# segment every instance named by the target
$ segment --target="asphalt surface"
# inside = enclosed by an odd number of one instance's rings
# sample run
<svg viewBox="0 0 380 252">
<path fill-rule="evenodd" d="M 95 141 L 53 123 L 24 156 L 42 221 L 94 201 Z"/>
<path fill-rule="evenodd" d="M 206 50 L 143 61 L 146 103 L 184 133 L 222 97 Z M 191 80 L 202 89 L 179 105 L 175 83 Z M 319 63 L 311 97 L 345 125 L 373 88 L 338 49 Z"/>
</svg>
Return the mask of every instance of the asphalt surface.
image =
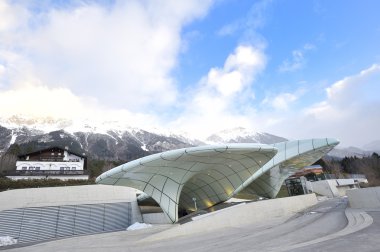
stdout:
<svg viewBox="0 0 380 252">
<path fill-rule="evenodd" d="M 296 252 L 317 251 L 315 252 L 324 251 L 345 251 L 349 252 L 352 251 L 359 252 L 363 251 L 380 252 L 380 210 L 378 211 L 366 211 L 374 220 L 373 224 L 368 227 L 364 229 L 348 235 L 314 245 L 303 248 L 292 250 Z"/>
<path fill-rule="evenodd" d="M 149 242 L 144 241 L 145 237 L 171 227 L 167 225 L 141 230 L 103 234 L 70 238 L 26 247 L 10 249 L 9 251 L 31 252 L 38 251 L 84 251 L 88 252 L 107 251 L 211 251 L 299 251 L 380 251 L 380 210 L 367 212 L 373 219 L 373 224 L 366 228 L 350 234 L 326 241 L 304 246 L 294 249 L 295 245 L 304 244 L 319 238 L 334 234 L 345 228 L 348 222 L 345 213 L 347 205 L 347 199 L 339 198 L 321 202 L 312 208 L 297 214 L 290 219 L 280 218 L 267 222 L 233 228 L 226 228 L 210 233 L 202 233 L 195 235 L 178 237 L 171 239 Z"/>
</svg>

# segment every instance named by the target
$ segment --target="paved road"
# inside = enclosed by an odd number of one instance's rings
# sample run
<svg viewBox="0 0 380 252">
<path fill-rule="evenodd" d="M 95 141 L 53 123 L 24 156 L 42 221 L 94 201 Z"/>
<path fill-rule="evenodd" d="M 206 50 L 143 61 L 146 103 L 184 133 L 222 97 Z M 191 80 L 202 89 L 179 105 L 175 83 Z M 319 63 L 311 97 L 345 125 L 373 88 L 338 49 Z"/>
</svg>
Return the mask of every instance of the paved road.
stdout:
<svg viewBox="0 0 380 252">
<path fill-rule="evenodd" d="M 294 250 L 292 251 L 299 252 L 314 251 L 318 252 L 319 251 L 323 252 L 328 251 L 335 251 L 339 252 L 341 251 L 348 252 L 353 251 L 358 252 L 367 251 L 380 252 L 380 210 L 378 211 L 366 211 L 374 220 L 373 224 L 366 228 L 357 232 L 335 239 L 331 240 L 307 247 Z"/>
<path fill-rule="evenodd" d="M 380 211 L 367 212 L 374 218 L 374 223 L 369 227 L 354 233 L 327 241 L 295 249 L 290 248 L 296 244 L 307 242 L 322 237 L 333 234 L 346 227 L 347 223 L 345 212 L 348 201 L 344 198 L 323 201 L 316 205 L 313 209 L 300 213 L 288 220 L 278 219 L 262 224 L 223 229 L 217 232 L 188 236 L 178 237 L 174 239 L 146 243 L 143 238 L 169 227 L 165 226 L 150 229 L 127 232 L 121 232 L 78 237 L 50 242 L 27 247 L 12 249 L 8 251 L 32 252 L 37 251 L 84 251 L 88 252 L 105 251 L 208 251 L 295 251 L 299 252 L 308 251 L 380 251 Z"/>
</svg>

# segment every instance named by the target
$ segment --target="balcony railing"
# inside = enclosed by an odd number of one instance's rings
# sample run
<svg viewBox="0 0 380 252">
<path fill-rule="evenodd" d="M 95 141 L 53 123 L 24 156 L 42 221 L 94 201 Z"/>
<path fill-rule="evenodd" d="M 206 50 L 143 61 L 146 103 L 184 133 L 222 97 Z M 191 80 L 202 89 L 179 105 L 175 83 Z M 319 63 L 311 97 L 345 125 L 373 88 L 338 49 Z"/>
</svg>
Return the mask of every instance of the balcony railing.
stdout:
<svg viewBox="0 0 380 252">
<path fill-rule="evenodd" d="M 86 170 L 62 170 L 64 171 L 58 170 L 51 171 L 32 170 L 28 170 L 24 171 L 10 171 L 5 174 L 7 176 L 41 176 L 60 175 L 89 175 L 88 171 Z"/>
<path fill-rule="evenodd" d="M 30 160 L 21 159 L 18 161 L 27 162 L 41 162 L 39 161 L 46 162 L 78 162 L 82 161 L 80 159 L 76 159 L 64 160 L 63 157 L 41 157 L 37 159 L 28 159 Z"/>
</svg>

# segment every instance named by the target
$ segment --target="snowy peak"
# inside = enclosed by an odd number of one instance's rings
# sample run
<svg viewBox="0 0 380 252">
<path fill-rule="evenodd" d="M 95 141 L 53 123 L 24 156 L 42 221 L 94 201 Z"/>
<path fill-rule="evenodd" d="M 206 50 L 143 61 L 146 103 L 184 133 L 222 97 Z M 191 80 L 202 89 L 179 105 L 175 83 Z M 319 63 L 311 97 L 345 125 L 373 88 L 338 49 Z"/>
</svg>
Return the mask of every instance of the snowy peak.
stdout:
<svg viewBox="0 0 380 252">
<path fill-rule="evenodd" d="M 229 129 L 221 131 L 215 134 L 213 134 L 206 139 L 206 142 L 210 144 L 227 143 L 256 143 L 271 144 L 279 142 L 286 141 L 287 139 L 280 137 L 267 133 L 258 132 L 252 131 L 242 127 L 237 128 Z"/>
<path fill-rule="evenodd" d="M 121 121 L 92 121 L 84 119 L 74 121 L 61 119 L 43 118 L 28 118 L 17 116 L 6 119 L 0 119 L 0 154 L 6 152 L 9 147 L 13 144 L 19 144 L 21 151 L 30 150 L 34 150 L 48 147 L 53 145 L 56 146 L 67 147 L 76 152 L 81 153 L 85 152 L 94 159 L 111 160 L 129 160 L 134 159 L 154 153 L 194 146 L 198 146 L 207 144 L 228 143 L 259 143 L 270 144 L 284 141 L 287 139 L 266 133 L 257 132 L 240 127 L 231 129 L 224 130 L 210 136 L 205 140 L 192 137 L 188 134 L 183 132 L 173 132 L 169 130 L 154 128 L 150 130 L 133 127 Z"/>
<path fill-rule="evenodd" d="M 45 132 L 48 132 L 56 130 L 63 129 L 71 125 L 72 121 L 71 120 L 63 119 L 55 119 L 51 117 L 29 117 L 23 116 L 16 115 L 9 117 L 0 119 L 0 123 L 3 127 L 12 128 L 20 128 L 25 127 L 29 129 L 29 130 L 33 130 Z"/>
<path fill-rule="evenodd" d="M 380 140 L 376 140 L 374 141 L 373 141 L 363 146 L 363 149 L 369 151 L 380 151 Z"/>
</svg>

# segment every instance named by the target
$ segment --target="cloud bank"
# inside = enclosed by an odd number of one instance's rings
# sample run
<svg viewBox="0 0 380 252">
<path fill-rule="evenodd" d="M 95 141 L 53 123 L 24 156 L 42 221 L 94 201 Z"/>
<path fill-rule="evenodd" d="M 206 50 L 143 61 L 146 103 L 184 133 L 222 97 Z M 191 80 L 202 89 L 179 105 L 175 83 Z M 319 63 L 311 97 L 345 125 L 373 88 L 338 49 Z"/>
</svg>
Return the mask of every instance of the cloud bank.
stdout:
<svg viewBox="0 0 380 252">
<path fill-rule="evenodd" d="M 264 13 L 272 1 L 258 2 L 248 11 L 248 15 L 214 32 L 219 38 L 231 36 L 239 32 L 242 34 L 231 51 L 226 53 L 224 61 L 206 70 L 196 83 L 185 87 L 176 81 L 174 72 L 180 66 L 179 57 L 184 44 L 183 31 L 186 26 L 206 16 L 213 5 L 212 0 L 176 1 L 117 1 L 107 5 L 94 1 L 70 2 L 37 8 L 35 2 L 9 1 L 0 1 L 0 118 L 21 115 L 32 117 L 50 117 L 60 119 L 118 120 L 133 126 L 145 128 L 161 127 L 175 131 L 186 131 L 192 137 L 205 137 L 222 129 L 239 127 L 268 132 L 289 138 L 336 137 L 342 139 L 342 145 L 363 145 L 371 141 L 378 132 L 380 121 L 380 101 L 378 97 L 380 89 L 380 66 L 375 64 L 357 73 L 353 73 L 327 86 L 323 97 L 310 102 L 308 98 L 315 92 L 315 87 L 308 87 L 272 89 L 269 94 L 257 95 L 256 85 L 275 55 L 269 55 L 265 50 L 270 44 L 257 32 L 266 22 Z M 317 48 L 311 44 L 306 44 L 291 53 L 290 57 L 275 66 L 272 74 L 289 75 L 307 67 L 309 53 Z"/>
<path fill-rule="evenodd" d="M 375 64 L 357 74 L 345 77 L 328 86 L 325 90 L 326 95 L 324 100 L 311 105 L 304 108 L 300 111 L 290 112 L 286 113 L 280 122 L 268 128 L 274 132 L 280 132 L 294 138 L 314 136 L 317 137 L 335 137 L 342 140 L 342 146 L 362 146 L 376 139 L 375 136 L 378 132 L 378 126 L 380 123 L 380 101 L 378 97 L 380 90 L 380 65 Z"/>
<path fill-rule="evenodd" d="M 30 6 L 1 1 L 0 8 L 1 23 L 0 28 L 0 36 L 5 39 L 0 42 L 0 91 L 10 100 L 17 100 L 31 86 L 45 91 L 39 93 L 38 100 L 48 100 L 59 92 L 61 100 L 70 108 L 79 109 L 87 103 L 86 97 L 90 97 L 100 104 L 115 109 L 125 109 L 137 113 L 153 107 L 157 110 L 173 105 L 176 101 L 178 94 L 177 86 L 171 74 L 176 66 L 181 44 L 181 30 L 186 24 L 204 16 L 212 1 L 188 1 L 180 3 L 176 1 L 118 1 L 110 7 L 88 2 L 63 8 L 50 8 L 37 13 L 30 10 Z M 25 100 L 21 100 L 11 108 L 14 113 L 24 112 Z M 73 96 L 77 97 L 78 101 L 71 103 Z"/>
</svg>

